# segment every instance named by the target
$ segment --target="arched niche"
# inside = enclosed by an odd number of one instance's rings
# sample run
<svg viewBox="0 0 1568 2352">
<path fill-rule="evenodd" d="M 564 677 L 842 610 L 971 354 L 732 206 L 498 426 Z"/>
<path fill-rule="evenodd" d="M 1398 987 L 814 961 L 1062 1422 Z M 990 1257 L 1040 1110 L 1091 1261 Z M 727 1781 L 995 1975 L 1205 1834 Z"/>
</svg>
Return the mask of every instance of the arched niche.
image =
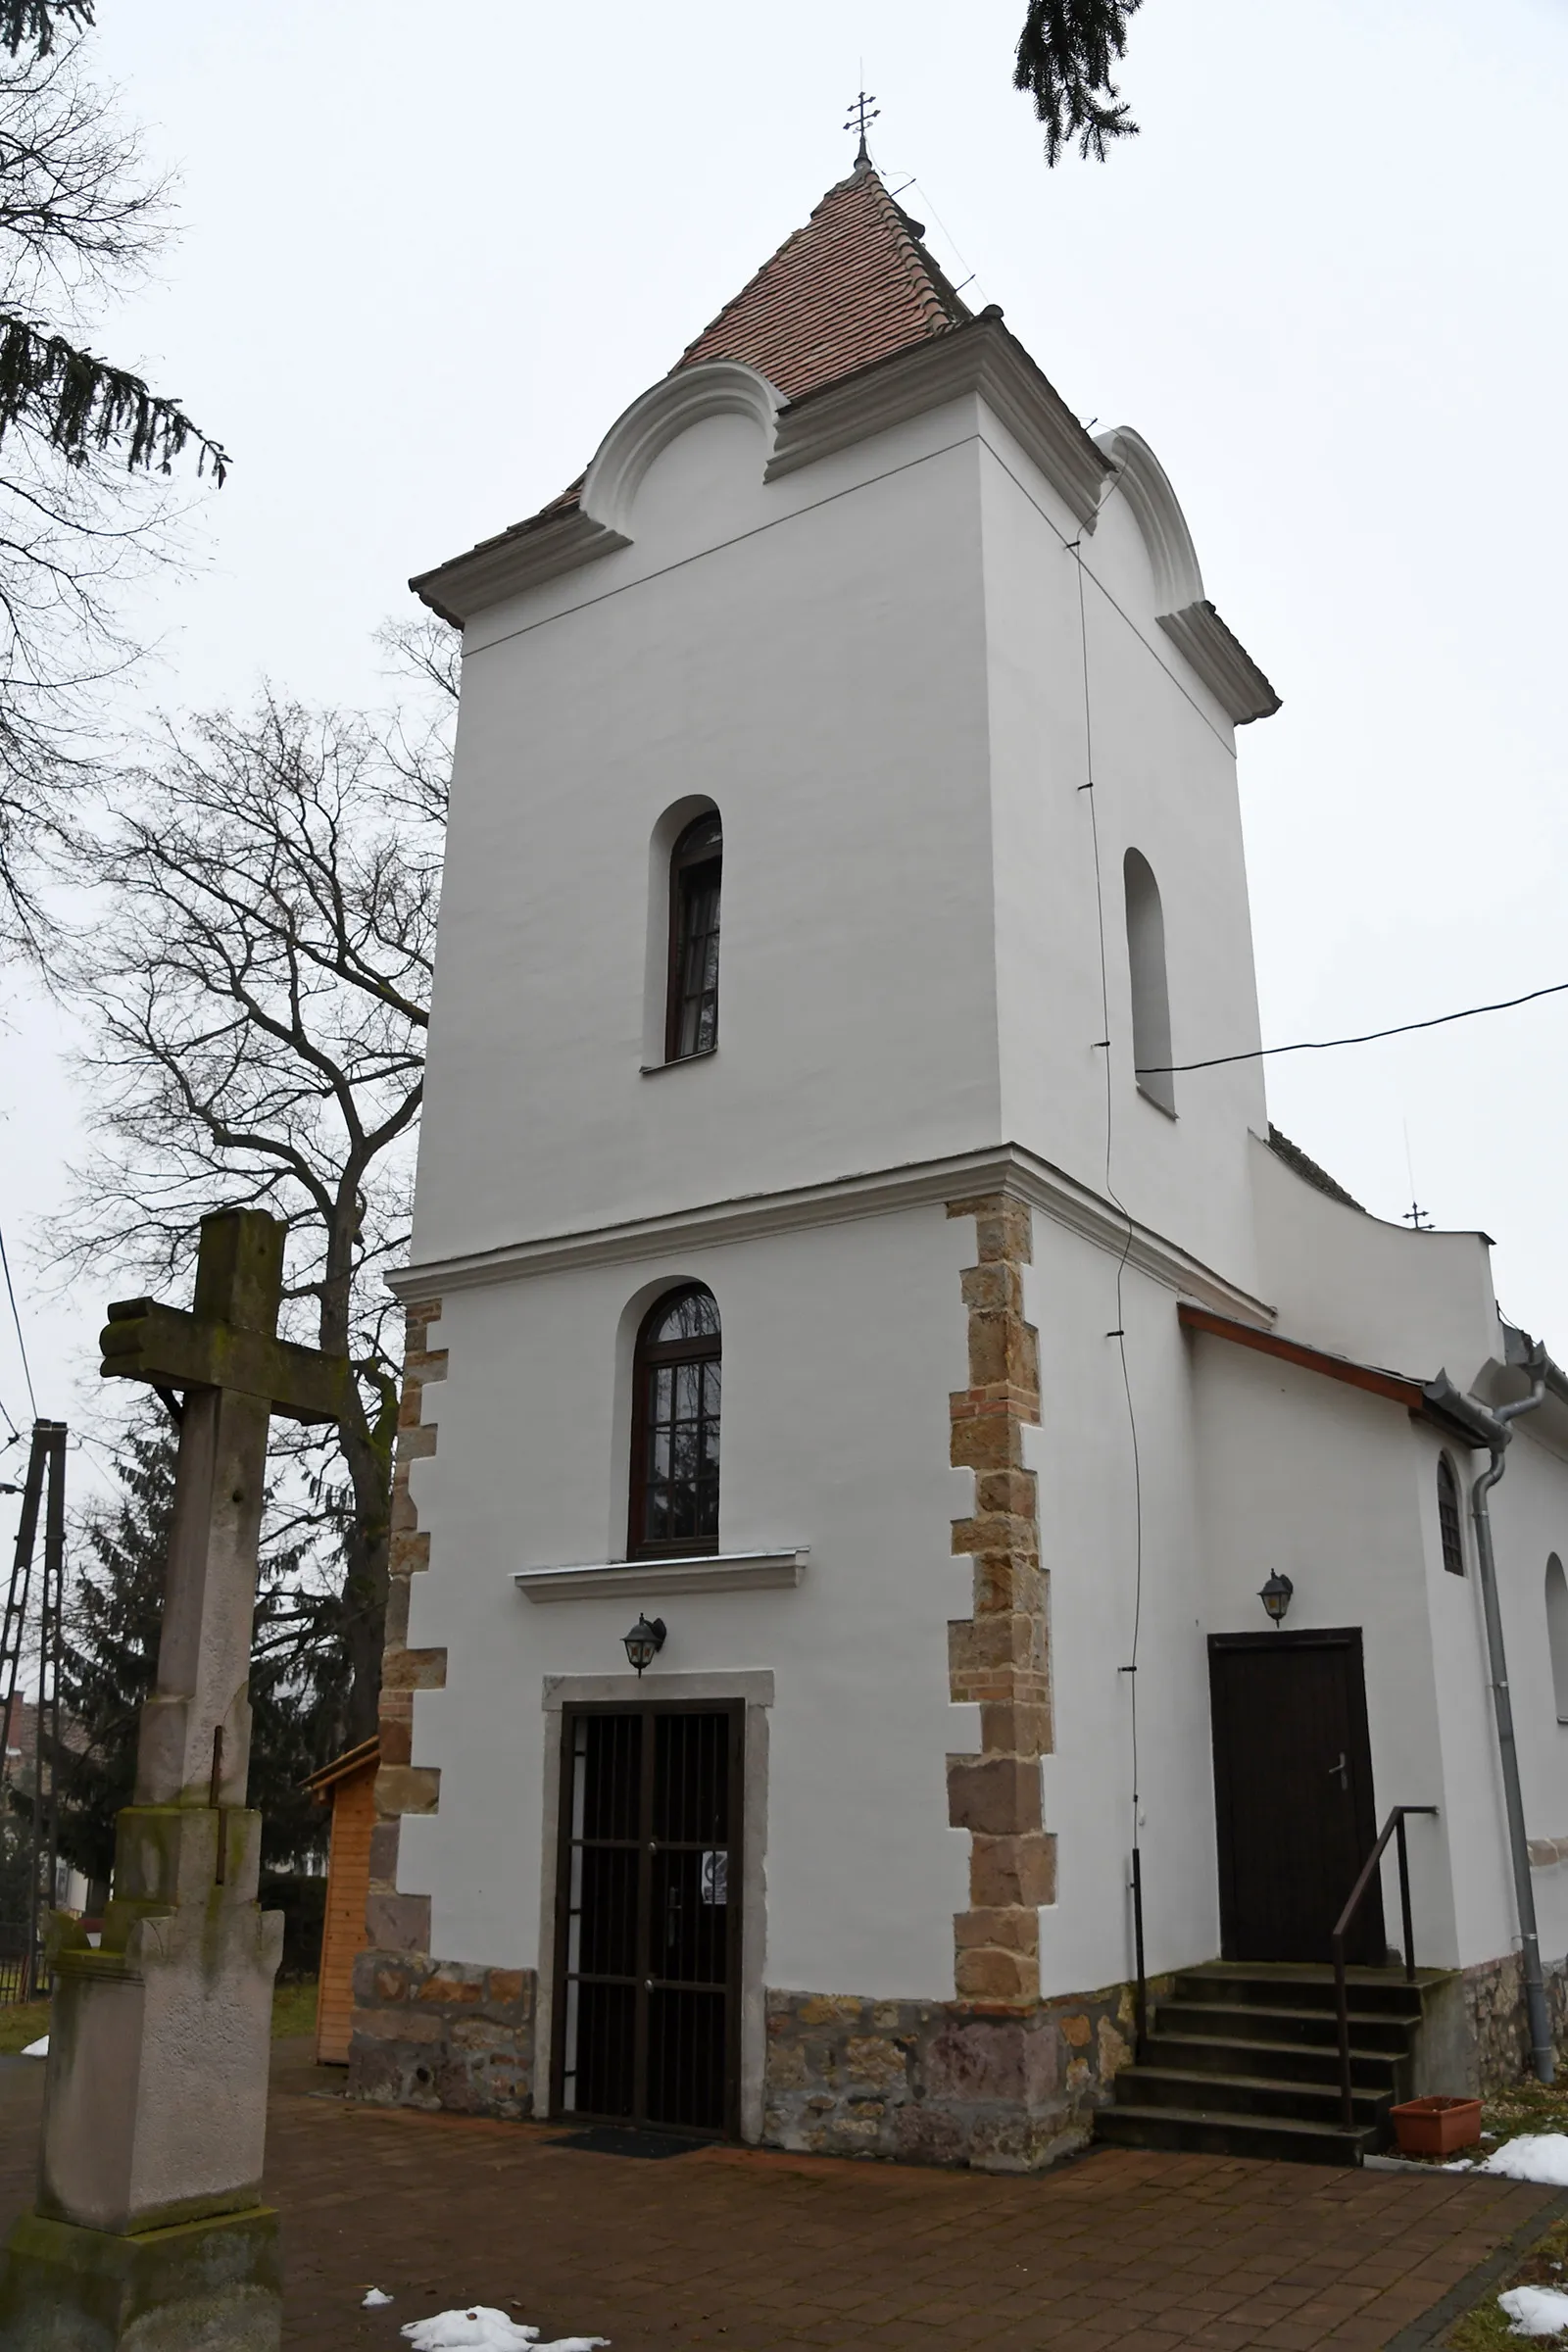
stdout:
<svg viewBox="0 0 1568 2352">
<path fill-rule="evenodd" d="M 1141 852 L 1129 848 L 1124 858 L 1124 881 L 1135 1071 L 1139 1091 L 1173 1118 L 1176 1110 L 1171 1049 L 1171 1033 L 1162 903 L 1153 871 Z"/>
<path fill-rule="evenodd" d="M 1544 1593 L 1548 1642 L 1556 1716 L 1559 1724 L 1568 1724 L 1568 1582 L 1560 1556 L 1553 1552 L 1548 1558 L 1545 1571 Z"/>
</svg>

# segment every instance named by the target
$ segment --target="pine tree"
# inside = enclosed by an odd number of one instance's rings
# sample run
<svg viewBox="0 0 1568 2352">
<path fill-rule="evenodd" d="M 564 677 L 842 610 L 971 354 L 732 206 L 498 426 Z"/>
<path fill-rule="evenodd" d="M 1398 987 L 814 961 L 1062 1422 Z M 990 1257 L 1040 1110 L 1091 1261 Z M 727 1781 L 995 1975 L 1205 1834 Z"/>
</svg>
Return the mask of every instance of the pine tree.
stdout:
<svg viewBox="0 0 1568 2352">
<path fill-rule="evenodd" d="M 92 1564 L 81 1569 L 69 1598 L 61 1677 L 60 1838 L 62 1854 L 102 1893 L 112 1874 L 116 1814 L 133 1798 L 139 1710 L 153 1688 L 173 1494 L 176 1442 L 172 1432 L 145 1428 L 126 1437 L 116 1462 L 122 1496 L 87 1519 L 83 1534 Z M 249 1802 L 263 1812 L 263 1870 L 283 1870 L 320 1852 L 328 1829 L 326 1813 L 299 1790 L 299 1782 L 340 1749 L 348 1676 L 339 1601 L 312 1580 L 307 1546 L 273 1548 L 265 1561 L 255 1623 L 251 1691 L 253 1726 Z"/>
<path fill-rule="evenodd" d="M 101 755 L 99 688 L 123 670 L 138 649 L 122 627 L 122 591 L 150 566 L 176 560 L 180 542 L 163 477 L 186 452 L 220 483 L 227 464 L 223 449 L 196 425 L 181 403 L 91 347 L 105 310 L 144 277 L 170 234 L 168 187 L 145 168 L 137 133 L 122 122 L 115 96 L 91 81 L 83 33 L 93 18 L 84 0 L 0 0 L 0 951 L 37 957 L 52 926 L 39 890 L 50 860 L 74 835 Z"/>
<path fill-rule="evenodd" d="M 97 357 L 6 303 L 0 306 L 0 438 L 24 417 L 42 422 L 53 445 L 71 462 L 82 464 L 94 450 L 119 445 L 130 469 L 169 468 L 189 442 L 198 450 L 198 472 L 211 464 L 220 484 L 227 464 L 222 450 L 191 422 L 176 401 L 153 393 L 143 379 Z M 94 24 L 94 0 L 0 0 L 0 43 L 14 60 L 25 48 L 39 64 L 55 55 L 57 32 L 79 35 Z M 50 231 L 34 206 L 30 233 L 35 244 Z M 5 152 L 5 122 L 0 116 L 0 175 L 13 160 Z M 23 227 L 21 216 L 6 226 Z"/>
<path fill-rule="evenodd" d="M 83 1534 L 95 1566 L 79 1574 L 69 1600 L 60 1682 L 63 1754 L 60 1759 L 60 1842 L 62 1854 L 100 1890 L 112 1877 L 116 1814 L 132 1800 L 139 1711 L 153 1687 L 164 1575 L 172 1503 L 174 1445 L 169 1437 L 142 1433 L 128 1437 L 116 1463 L 122 1494 L 119 1504 L 87 1518 Z"/>
<path fill-rule="evenodd" d="M 1031 0 L 1015 55 L 1014 87 L 1033 96 L 1038 119 L 1045 124 L 1047 164 L 1054 167 L 1075 137 L 1082 158 L 1105 161 L 1106 142 L 1137 135 L 1138 129 L 1110 77 L 1112 62 L 1124 55 L 1128 21 L 1143 0 Z"/>
</svg>

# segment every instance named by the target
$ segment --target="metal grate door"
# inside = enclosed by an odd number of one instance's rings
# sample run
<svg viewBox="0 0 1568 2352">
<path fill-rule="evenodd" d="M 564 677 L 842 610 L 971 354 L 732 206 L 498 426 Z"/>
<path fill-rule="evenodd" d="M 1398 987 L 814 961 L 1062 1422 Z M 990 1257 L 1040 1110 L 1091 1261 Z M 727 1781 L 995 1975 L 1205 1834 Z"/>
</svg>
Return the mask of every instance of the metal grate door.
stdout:
<svg viewBox="0 0 1568 2352">
<path fill-rule="evenodd" d="M 719 1709 L 678 1706 L 565 1710 L 563 1731 L 563 1805 L 560 1847 L 554 2107 L 557 2112 L 711 2132 L 735 2130 L 739 2012 L 741 1705 Z"/>
</svg>

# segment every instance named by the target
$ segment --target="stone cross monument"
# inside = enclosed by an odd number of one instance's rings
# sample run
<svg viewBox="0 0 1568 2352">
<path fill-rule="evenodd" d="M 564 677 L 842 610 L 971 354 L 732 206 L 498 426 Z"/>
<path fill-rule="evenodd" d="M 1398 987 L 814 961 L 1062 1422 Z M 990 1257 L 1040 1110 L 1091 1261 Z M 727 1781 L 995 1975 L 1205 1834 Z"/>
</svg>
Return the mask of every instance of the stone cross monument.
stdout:
<svg viewBox="0 0 1568 2352">
<path fill-rule="evenodd" d="M 155 1690 L 142 1712 L 134 1802 L 119 1815 L 113 1892 L 97 1949 L 68 1923 L 57 1952 L 37 2203 L 14 2228 L 0 2274 L 0 2343 L 17 2352 L 272 2352 L 280 2337 L 276 2217 L 261 2204 L 271 1990 L 281 1945 L 282 1918 L 258 1907 L 261 1816 L 246 1807 L 251 1716 L 248 1678 L 270 1414 L 326 1424 L 343 1413 L 349 1363 L 277 1339 L 284 1227 L 265 1212 L 240 1208 L 203 1219 L 192 1313 L 143 1299 L 110 1305 L 101 1373 L 151 1384 L 178 1415 L 179 1446 Z"/>
</svg>

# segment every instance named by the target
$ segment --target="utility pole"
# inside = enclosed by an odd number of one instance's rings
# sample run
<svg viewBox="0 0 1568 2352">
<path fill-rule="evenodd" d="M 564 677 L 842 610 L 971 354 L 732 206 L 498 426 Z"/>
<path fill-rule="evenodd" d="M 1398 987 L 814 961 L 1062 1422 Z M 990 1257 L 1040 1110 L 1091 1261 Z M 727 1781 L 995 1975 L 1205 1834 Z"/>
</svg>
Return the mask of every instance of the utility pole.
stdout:
<svg viewBox="0 0 1568 2352">
<path fill-rule="evenodd" d="M 50 1911 L 55 1903 L 58 1866 L 59 1678 L 65 1559 L 66 1423 L 41 1419 L 34 1421 L 6 1606 L 0 1625 L 0 1802 L 3 1806 L 18 1699 L 18 1686 L 25 1653 L 40 1505 L 44 1516 L 44 1544 L 37 1617 L 38 1642 L 33 1782 L 30 1803 L 28 1896 L 24 1946 L 21 1954 L 17 1998 L 28 1999 L 43 1987 L 47 1974 L 44 1948 Z"/>
</svg>

